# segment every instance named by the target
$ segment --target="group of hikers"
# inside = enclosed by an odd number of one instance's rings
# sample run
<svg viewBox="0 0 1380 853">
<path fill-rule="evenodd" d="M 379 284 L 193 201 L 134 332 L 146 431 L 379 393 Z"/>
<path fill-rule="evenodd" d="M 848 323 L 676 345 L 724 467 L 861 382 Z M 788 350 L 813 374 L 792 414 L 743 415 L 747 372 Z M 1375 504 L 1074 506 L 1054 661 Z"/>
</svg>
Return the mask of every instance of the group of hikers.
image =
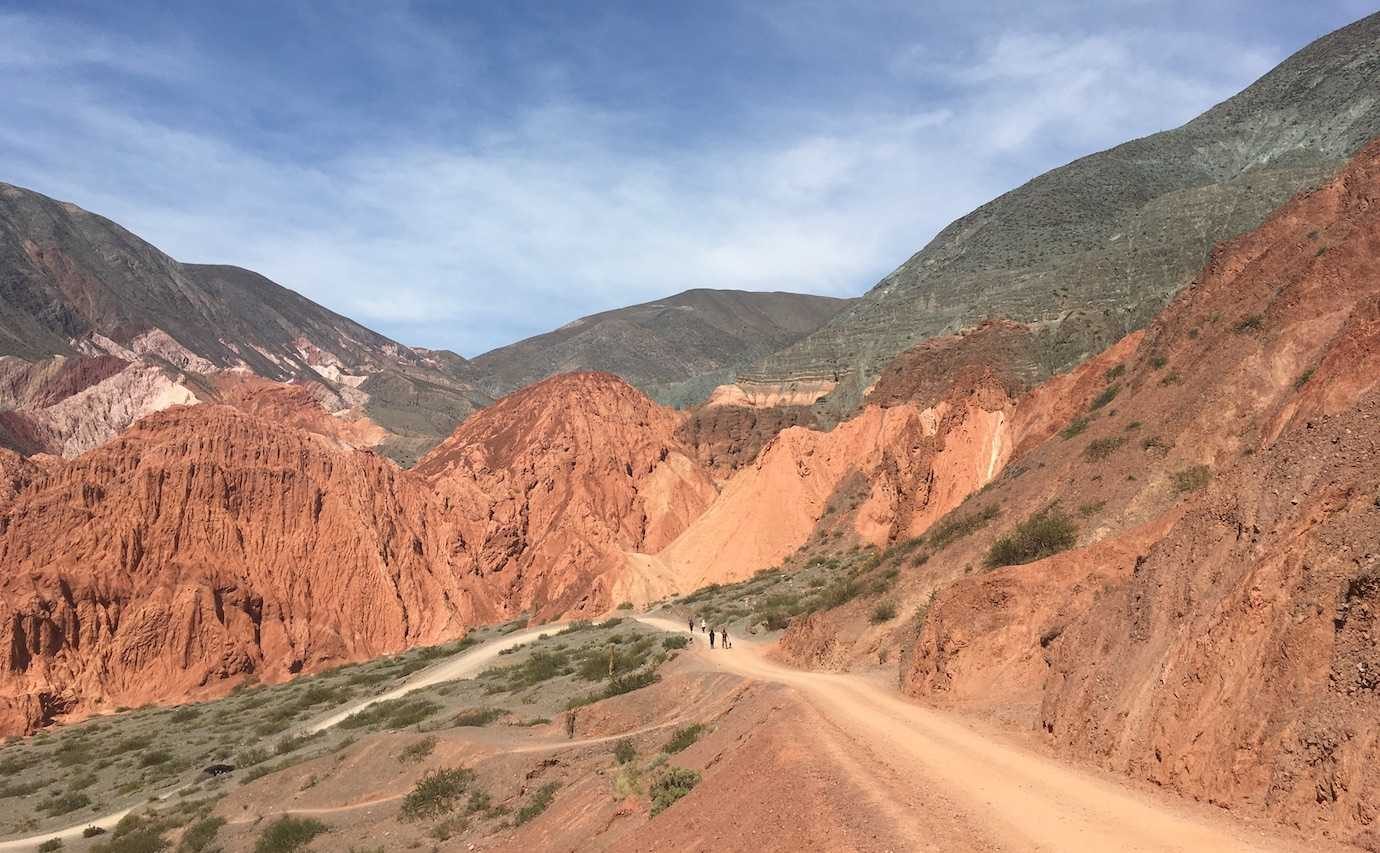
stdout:
<svg viewBox="0 0 1380 853">
<path fill-rule="evenodd" d="M 722 627 L 717 629 L 709 628 L 703 616 L 700 620 L 700 626 L 699 630 L 703 633 L 707 633 L 709 641 L 709 645 L 711 649 L 715 648 L 716 632 L 721 639 L 720 648 L 732 648 L 729 638 L 728 632 L 726 627 Z M 688 620 L 689 631 L 693 634 L 695 631 L 695 621 L 693 616 L 690 616 Z"/>
</svg>

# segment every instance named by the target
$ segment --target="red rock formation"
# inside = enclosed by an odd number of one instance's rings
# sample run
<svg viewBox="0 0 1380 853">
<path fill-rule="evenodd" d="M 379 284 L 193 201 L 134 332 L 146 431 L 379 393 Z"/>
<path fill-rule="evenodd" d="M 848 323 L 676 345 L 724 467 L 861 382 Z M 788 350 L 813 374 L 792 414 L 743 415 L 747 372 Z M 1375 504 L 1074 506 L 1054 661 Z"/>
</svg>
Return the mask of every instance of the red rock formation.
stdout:
<svg viewBox="0 0 1380 853">
<path fill-rule="evenodd" d="M 909 692 L 985 710 L 1038 731 L 1061 750 L 1213 802 L 1258 810 L 1292 822 L 1317 825 L 1363 846 L 1380 847 L 1380 738 L 1374 722 L 1380 715 L 1380 558 L 1377 554 L 1380 408 L 1380 144 L 1374 142 L 1326 187 L 1295 199 L 1256 231 L 1221 247 L 1199 280 L 1157 318 L 1118 371 L 1081 371 L 1060 381 L 1109 388 L 1080 433 L 1043 439 L 1074 413 L 1028 416 L 1041 425 L 1011 465 L 1025 474 L 1004 477 L 981 500 L 1001 508 L 1002 522 L 930 558 L 925 574 L 958 580 L 938 593 L 901 679 Z M 1083 516 L 1080 548 L 1042 561 L 963 578 L 955 567 L 980 562 L 989 543 L 1018 520 L 1054 499 Z M 1061 395 L 1042 387 L 1029 399 L 1061 409 Z M 1201 488 L 1187 473 L 1197 464 L 1212 481 Z"/>
<path fill-rule="evenodd" d="M 477 620 L 497 615 L 484 586 L 453 557 L 460 545 L 456 529 L 435 506 L 428 486 L 372 454 L 342 450 L 328 441 L 220 406 L 195 406 L 153 415 L 96 452 L 37 473 L 3 507 L 0 523 L 0 649 L 0 724 L 23 731 L 57 713 L 211 694 L 250 672 L 270 681 L 342 661 L 359 660 L 458 635 Z"/>
<path fill-rule="evenodd" d="M 602 611 L 626 596 L 644 599 L 665 591 L 663 583 L 647 584 L 627 562 L 629 552 L 658 552 L 706 508 L 716 495 L 711 479 L 674 436 L 683 416 L 656 404 L 611 373 L 561 374 L 509 396 L 463 423 L 452 436 L 424 457 L 414 470 L 460 513 L 481 506 L 460 522 L 465 530 L 464 553 L 496 588 L 510 610 L 533 609 L 539 616 Z"/>
</svg>

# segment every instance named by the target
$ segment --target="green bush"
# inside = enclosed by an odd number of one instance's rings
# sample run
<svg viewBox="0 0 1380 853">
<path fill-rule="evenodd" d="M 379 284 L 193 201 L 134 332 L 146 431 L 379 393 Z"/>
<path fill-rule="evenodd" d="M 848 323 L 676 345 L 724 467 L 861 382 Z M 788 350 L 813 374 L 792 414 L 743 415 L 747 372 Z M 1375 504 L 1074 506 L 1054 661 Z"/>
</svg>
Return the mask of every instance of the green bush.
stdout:
<svg viewBox="0 0 1380 853">
<path fill-rule="evenodd" d="M 54 795 L 37 806 L 38 810 L 49 817 L 64 815 L 91 805 L 91 800 L 86 794 L 79 792 L 70 792 Z"/>
<path fill-rule="evenodd" d="M 38 845 L 37 849 L 38 853 L 50 853 L 61 849 L 64 845 L 62 838 L 51 838 Z"/>
<path fill-rule="evenodd" d="M 1083 456 L 1088 462 L 1098 462 L 1106 459 L 1125 442 L 1125 438 L 1118 436 L 1110 436 L 1092 440 L 1084 449 Z"/>
<path fill-rule="evenodd" d="M 1013 530 L 993 543 L 985 561 L 989 568 L 1028 563 L 1068 549 L 1076 542 L 1077 528 L 1073 521 L 1054 504 L 1022 522 Z"/>
<path fill-rule="evenodd" d="M 630 601 L 624 601 L 617 606 L 617 610 L 630 610 L 634 609 L 634 604 Z"/>
<path fill-rule="evenodd" d="M 877 603 L 869 616 L 869 621 L 873 624 L 878 624 L 889 621 L 895 618 L 896 614 L 896 607 L 894 602 L 888 601 Z"/>
<path fill-rule="evenodd" d="M 510 713 L 506 710 L 499 708 L 473 708 L 460 711 L 451 721 L 451 725 L 457 727 L 483 727 Z"/>
<path fill-rule="evenodd" d="M 1079 417 L 1070 422 L 1060 433 L 1061 437 L 1067 440 L 1075 437 L 1087 429 L 1091 422 L 1087 417 Z"/>
<path fill-rule="evenodd" d="M 1263 319 L 1262 315 L 1256 314 L 1245 317 L 1233 326 L 1233 331 L 1239 334 L 1244 334 L 1253 332 L 1263 328 Z"/>
<path fill-rule="evenodd" d="M 292 853 L 303 849 L 316 837 L 328 831 L 327 826 L 319 821 L 307 818 L 296 818 L 289 815 L 284 815 L 269 825 L 260 836 L 254 848 L 254 853 Z"/>
<path fill-rule="evenodd" d="M 672 634 L 663 638 L 663 644 L 664 648 L 672 650 L 686 648 L 690 643 L 690 637 L 685 634 Z"/>
<path fill-rule="evenodd" d="M 168 847 L 168 843 L 162 836 L 162 828 L 158 826 L 133 828 L 122 832 L 118 824 L 110 840 L 95 844 L 92 848 L 93 853 L 159 853 Z M 126 823 L 122 819 L 121 826 Z"/>
<path fill-rule="evenodd" d="M 697 771 L 679 767 L 667 767 L 656 777 L 651 786 L 650 791 L 652 802 L 651 813 L 654 817 L 689 793 L 699 783 L 701 776 Z"/>
<path fill-rule="evenodd" d="M 1107 387 L 1092 400 L 1090 404 L 1090 410 L 1096 410 L 1102 408 L 1112 401 L 1118 394 L 1121 389 L 1119 385 L 1114 384 Z"/>
<path fill-rule="evenodd" d="M 778 630 L 784 630 L 789 624 L 790 617 L 786 614 L 780 611 L 772 610 L 758 615 L 758 619 L 764 623 L 767 630 L 773 631 Z"/>
<path fill-rule="evenodd" d="M 451 816 L 437 823 L 428 833 L 431 838 L 440 841 L 446 841 L 453 837 L 462 833 L 468 829 L 469 821 L 467 817 L 461 816 Z"/>
<path fill-rule="evenodd" d="M 441 705 L 426 699 L 412 699 L 401 698 L 377 702 L 346 718 L 339 723 L 340 727 L 347 729 L 378 726 L 388 729 L 399 729 L 414 725 L 431 716 L 441 709 Z"/>
<path fill-rule="evenodd" d="M 979 529 L 998 516 L 1000 511 L 994 503 L 973 513 L 960 516 L 954 512 L 947 515 L 931 528 L 925 537 L 933 550 L 937 552 L 953 542 L 965 537 Z"/>
<path fill-rule="evenodd" d="M 431 755 L 437 743 L 437 739 L 433 734 L 413 742 L 404 748 L 398 754 L 399 759 L 407 763 L 415 763 L 422 760 Z"/>
<path fill-rule="evenodd" d="M 424 774 L 404 798 L 401 808 L 401 819 L 408 822 L 438 818 L 453 811 L 474 780 L 474 773 L 465 767 L 437 768 Z"/>
<path fill-rule="evenodd" d="M 1110 383 L 1124 374 L 1127 370 L 1125 363 L 1120 363 L 1104 371 L 1104 379 Z"/>
<path fill-rule="evenodd" d="M 173 759 L 172 753 L 165 749 L 159 749 L 142 754 L 138 762 L 139 766 L 144 768 L 151 767 L 163 764 Z"/>
<path fill-rule="evenodd" d="M 632 761 L 636 756 L 636 749 L 631 739 L 623 738 L 616 743 L 613 754 L 616 760 L 619 764 L 626 764 Z"/>
<path fill-rule="evenodd" d="M 701 724 L 696 723 L 676 730 L 663 748 L 663 751 L 669 754 L 673 754 L 683 751 L 695 743 L 703 732 L 705 727 Z"/>
<path fill-rule="evenodd" d="M 553 800 L 555 792 L 560 788 L 558 783 L 552 782 L 545 785 L 533 794 L 530 800 L 516 814 L 514 820 L 515 825 L 523 825 L 539 815 L 547 809 Z"/>
<path fill-rule="evenodd" d="M 293 752 L 309 743 L 319 735 L 316 734 L 288 734 L 279 739 L 275 746 L 275 754 L 280 756 Z"/>
<path fill-rule="evenodd" d="M 1199 464 L 1183 469 L 1172 474 L 1172 479 L 1175 490 L 1180 493 L 1185 493 L 1198 490 L 1206 486 L 1211 479 L 1212 475 L 1211 469 L 1206 465 Z"/>
<path fill-rule="evenodd" d="M 83 838 L 90 838 L 99 836 L 105 834 L 106 830 L 99 826 L 91 825 L 84 829 L 82 834 Z"/>
<path fill-rule="evenodd" d="M 210 816 L 191 825 L 185 833 L 178 848 L 179 853 L 200 853 L 206 849 L 216 837 L 222 826 L 226 823 L 225 819 L 217 816 Z"/>
</svg>

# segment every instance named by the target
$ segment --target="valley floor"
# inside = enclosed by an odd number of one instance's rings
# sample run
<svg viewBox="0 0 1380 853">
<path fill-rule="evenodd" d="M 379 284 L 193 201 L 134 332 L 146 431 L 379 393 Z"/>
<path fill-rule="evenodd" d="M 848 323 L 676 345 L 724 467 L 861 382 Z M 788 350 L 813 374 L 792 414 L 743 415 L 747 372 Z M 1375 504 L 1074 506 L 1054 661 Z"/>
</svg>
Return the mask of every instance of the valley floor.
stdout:
<svg viewBox="0 0 1380 853">
<path fill-rule="evenodd" d="M 1124 851 L 1320 851 L 1334 848 L 1278 831 L 1039 754 L 1005 734 L 983 730 L 960 718 L 909 702 L 877 678 L 793 669 L 770 660 L 770 644 L 738 640 L 730 650 L 708 650 L 699 633 L 669 678 L 652 689 L 611 700 L 641 707 L 588 712 L 593 729 L 570 736 L 511 728 L 468 730 L 447 757 L 498 768 L 503 775 L 530 780 L 550 767 L 568 777 L 550 810 L 528 825 L 432 849 L 513 850 L 749 850 Z M 393 745 L 384 743 L 306 799 L 290 778 L 243 786 L 216 809 L 227 819 L 220 841 L 225 851 L 249 850 L 263 821 L 285 812 L 329 821 L 334 841 L 353 838 L 370 850 L 410 845 L 393 815 L 411 782 L 368 772 Z M 608 746 L 619 738 L 663 739 L 670 727 L 704 719 L 710 734 L 676 758 L 701 769 L 705 780 L 688 796 L 654 819 L 609 795 Z M 534 639 L 541 628 L 501 636 L 413 676 L 405 686 L 372 698 L 373 703 L 445 680 L 475 676 L 504 650 Z M 58 834 L 80 848 L 86 823 L 69 831 L 0 842 L 0 851 L 28 850 Z M 318 716 L 309 729 L 328 727 L 361 708 L 357 702 Z M 644 626 L 683 634 L 685 623 L 641 615 Z M 119 814 L 94 822 L 112 826 Z"/>
</svg>

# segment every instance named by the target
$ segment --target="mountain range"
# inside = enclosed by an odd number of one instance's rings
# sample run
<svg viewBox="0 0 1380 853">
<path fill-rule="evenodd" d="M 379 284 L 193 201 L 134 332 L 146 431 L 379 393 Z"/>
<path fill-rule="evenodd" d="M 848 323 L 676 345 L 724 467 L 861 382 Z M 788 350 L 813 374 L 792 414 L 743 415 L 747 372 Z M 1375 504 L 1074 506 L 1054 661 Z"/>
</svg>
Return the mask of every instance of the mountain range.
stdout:
<svg viewBox="0 0 1380 853">
<path fill-rule="evenodd" d="M 1380 418 L 1380 14 L 1312 43 L 1246 90 L 1182 127 L 1084 158 L 1033 180 L 958 220 L 860 300 L 699 290 L 592 316 L 472 359 L 394 343 L 245 269 L 180 264 L 107 220 L 15 186 L 0 191 L 0 548 L 0 734 L 20 734 L 128 707 L 199 700 L 461 638 L 480 624 L 581 619 L 664 606 L 681 630 L 696 614 L 775 641 L 776 655 L 802 668 L 886 673 L 903 695 L 1020 733 L 1045 750 L 1220 806 L 1377 850 L 1380 572 L 1376 453 Z M 585 678 L 608 678 L 607 702 L 642 686 L 676 709 L 686 697 L 622 679 L 613 649 Z M 642 727 L 642 711 L 614 705 L 580 714 Z M 595 831 L 573 820 L 563 841 L 578 848 Z M 640 797 L 637 779 L 613 783 Z M 562 737 L 575 736 L 575 703 Z"/>
</svg>

